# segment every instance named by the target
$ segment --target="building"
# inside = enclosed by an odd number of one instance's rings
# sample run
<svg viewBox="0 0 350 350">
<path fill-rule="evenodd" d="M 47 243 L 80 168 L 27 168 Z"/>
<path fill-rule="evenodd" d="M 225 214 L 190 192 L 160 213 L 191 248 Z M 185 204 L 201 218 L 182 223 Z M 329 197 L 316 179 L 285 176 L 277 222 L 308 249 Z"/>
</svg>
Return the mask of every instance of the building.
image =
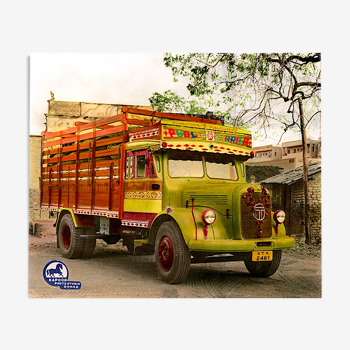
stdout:
<svg viewBox="0 0 350 350">
<path fill-rule="evenodd" d="M 42 137 L 37 135 L 30 135 L 29 142 L 29 217 L 31 220 L 40 219 L 46 218 L 47 213 L 41 213 L 40 206 L 40 178 L 41 170 L 40 172 L 41 156 L 41 141 Z"/>
<path fill-rule="evenodd" d="M 270 190 L 272 202 L 272 209 L 275 210 L 281 208 L 286 212 L 286 217 L 285 226 L 288 234 L 290 232 L 298 240 L 305 239 L 305 204 L 304 197 L 303 174 L 303 166 L 297 168 L 266 179 L 261 182 Z M 317 243 L 321 242 L 321 161 L 310 163 L 308 172 L 309 186 L 310 210 L 310 223 L 311 235 L 313 243 Z"/>
<path fill-rule="evenodd" d="M 63 130 L 75 126 L 74 123 L 79 121 L 82 122 L 91 122 L 116 115 L 121 113 L 122 107 L 128 107 L 145 109 L 150 110 L 154 110 L 149 106 L 113 104 L 95 103 L 78 102 L 62 101 L 57 101 L 53 98 L 48 101 L 48 113 L 45 113 L 46 119 L 46 130 L 44 131 L 53 132 Z"/>
<path fill-rule="evenodd" d="M 257 147 L 253 147 L 255 157 L 247 161 L 247 165 L 264 166 L 275 166 L 280 167 L 287 171 L 297 168 L 303 164 L 302 140 L 298 140 L 282 143 L 282 146 L 277 146 L 269 145 Z M 321 160 L 321 137 L 317 140 L 307 139 L 307 155 L 309 162 Z"/>
</svg>

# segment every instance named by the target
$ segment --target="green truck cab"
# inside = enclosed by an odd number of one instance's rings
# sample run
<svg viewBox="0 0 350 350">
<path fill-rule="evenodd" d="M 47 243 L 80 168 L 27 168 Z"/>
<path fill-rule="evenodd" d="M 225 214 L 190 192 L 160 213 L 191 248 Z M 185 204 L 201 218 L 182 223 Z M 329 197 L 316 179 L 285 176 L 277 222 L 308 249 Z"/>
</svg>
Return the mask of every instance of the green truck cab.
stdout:
<svg viewBox="0 0 350 350">
<path fill-rule="evenodd" d="M 249 132 L 224 126 L 202 125 L 198 123 L 162 120 L 160 128 L 161 141 L 136 139 L 126 145 L 127 149 L 136 151 L 147 150 L 152 160 L 151 164 L 161 185 L 161 200 L 159 200 L 159 212 L 152 222 L 147 239 L 135 240 L 135 246 L 147 246 L 154 247 L 157 270 L 161 279 L 168 283 L 180 283 L 187 277 L 191 263 L 223 261 L 244 261 L 249 272 L 255 276 L 267 277 L 275 273 L 279 266 L 283 249 L 294 247 L 294 238 L 287 236 L 283 223 L 285 216 L 282 210 L 272 212 L 269 192 L 263 187 L 253 181 L 249 185 L 246 181 L 246 170 L 245 161 L 254 155 L 251 151 L 251 137 Z M 136 157 L 134 164 L 137 179 L 138 161 Z"/>
</svg>

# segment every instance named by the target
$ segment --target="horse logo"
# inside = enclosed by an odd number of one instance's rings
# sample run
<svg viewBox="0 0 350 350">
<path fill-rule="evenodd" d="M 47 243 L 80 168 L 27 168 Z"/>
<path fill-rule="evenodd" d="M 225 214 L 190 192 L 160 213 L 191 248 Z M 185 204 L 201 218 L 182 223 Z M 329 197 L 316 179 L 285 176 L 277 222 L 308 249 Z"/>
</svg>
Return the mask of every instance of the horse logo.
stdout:
<svg viewBox="0 0 350 350">
<path fill-rule="evenodd" d="M 62 277 L 63 277 L 62 271 L 63 269 L 63 265 L 60 263 L 59 262 L 56 266 L 56 268 L 47 269 L 46 272 L 47 276 L 56 277 L 55 274 L 57 274 Z"/>
</svg>

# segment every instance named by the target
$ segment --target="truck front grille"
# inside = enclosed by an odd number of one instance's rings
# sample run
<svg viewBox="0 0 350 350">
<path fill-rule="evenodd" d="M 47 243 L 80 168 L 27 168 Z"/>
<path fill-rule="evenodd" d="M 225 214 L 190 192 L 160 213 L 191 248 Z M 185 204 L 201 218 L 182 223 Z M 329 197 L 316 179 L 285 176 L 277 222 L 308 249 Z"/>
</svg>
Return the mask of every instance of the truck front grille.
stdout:
<svg viewBox="0 0 350 350">
<path fill-rule="evenodd" d="M 247 205 L 242 194 L 241 201 L 241 224 L 242 234 L 243 238 L 259 238 L 258 234 L 258 221 L 254 217 L 252 211 L 252 207 Z M 268 212 L 269 215 L 264 219 L 262 227 L 263 235 L 261 238 L 268 238 L 272 236 L 271 210 L 271 208 Z M 261 202 L 261 192 L 259 193 L 253 193 L 253 202 Z"/>
<path fill-rule="evenodd" d="M 190 194 L 186 197 L 190 204 L 191 202 L 193 197 L 195 205 L 196 204 L 201 204 L 203 205 L 211 203 L 218 204 L 227 204 L 228 202 L 228 197 L 227 195 L 223 195 L 199 194 Z"/>
</svg>

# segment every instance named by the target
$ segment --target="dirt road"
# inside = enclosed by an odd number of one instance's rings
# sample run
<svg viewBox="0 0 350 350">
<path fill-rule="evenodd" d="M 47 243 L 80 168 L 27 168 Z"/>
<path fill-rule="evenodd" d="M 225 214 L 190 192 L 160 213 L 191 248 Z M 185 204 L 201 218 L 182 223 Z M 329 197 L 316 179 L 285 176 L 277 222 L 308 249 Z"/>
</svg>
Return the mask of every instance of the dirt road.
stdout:
<svg viewBox="0 0 350 350">
<path fill-rule="evenodd" d="M 321 298 L 321 259 L 319 250 L 310 250 L 303 246 L 283 254 L 279 270 L 272 276 L 268 278 L 255 278 L 250 276 L 242 262 L 195 264 L 191 265 L 190 273 L 184 284 L 176 285 L 167 285 L 158 279 L 153 256 L 130 256 L 121 243 L 107 246 L 103 241 L 98 241 L 94 256 L 90 259 L 66 259 L 61 256 L 60 252 L 56 247 L 55 235 L 43 233 L 41 237 L 29 235 L 29 296 L 43 298 L 84 298 L 88 297 L 97 298 L 241 298 Z M 58 287 L 49 285 L 43 278 L 43 270 L 46 264 L 52 260 L 61 260 L 69 269 L 69 280 L 81 282 L 81 290 L 62 290 Z"/>
</svg>

